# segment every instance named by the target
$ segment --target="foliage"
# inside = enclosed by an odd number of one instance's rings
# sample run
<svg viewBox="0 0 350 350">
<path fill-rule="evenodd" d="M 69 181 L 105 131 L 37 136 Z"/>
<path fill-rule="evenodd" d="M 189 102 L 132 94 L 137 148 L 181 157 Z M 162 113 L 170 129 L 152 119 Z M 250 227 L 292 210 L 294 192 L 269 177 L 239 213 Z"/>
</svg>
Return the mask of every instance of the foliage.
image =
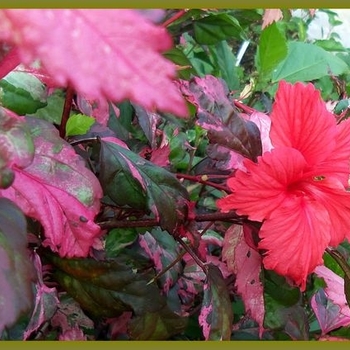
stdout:
<svg viewBox="0 0 350 350">
<path fill-rule="evenodd" d="M 300 18 L 288 10 L 238 9 L 134 10 L 4 10 L 0 10 L 0 299 L 5 307 L 0 310 L 0 335 L 2 340 L 333 340 L 350 339 L 349 285 L 350 281 L 348 219 L 350 200 L 348 195 L 349 123 L 349 51 L 334 34 L 323 40 L 308 39 L 307 30 L 319 10 L 304 11 Z M 323 10 L 334 26 L 340 23 L 332 11 Z"/>
</svg>

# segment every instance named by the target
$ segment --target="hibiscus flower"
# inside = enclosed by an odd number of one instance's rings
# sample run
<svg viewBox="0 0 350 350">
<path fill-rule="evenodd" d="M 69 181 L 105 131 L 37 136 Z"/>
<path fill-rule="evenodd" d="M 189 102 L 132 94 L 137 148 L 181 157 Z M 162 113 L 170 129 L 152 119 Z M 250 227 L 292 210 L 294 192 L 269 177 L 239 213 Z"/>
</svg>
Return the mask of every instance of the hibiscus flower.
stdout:
<svg viewBox="0 0 350 350">
<path fill-rule="evenodd" d="M 292 279 L 301 289 L 305 291 L 307 276 L 319 265 L 323 264 L 322 256 L 327 246 L 336 246 L 350 236 L 350 194 L 347 190 L 349 175 L 350 137 L 350 120 L 337 125 L 334 115 L 328 111 L 318 92 L 311 83 L 307 84 L 300 83 L 292 84 L 283 81 L 279 84 L 271 116 L 271 128 L 270 133 L 273 149 L 263 154 L 256 163 L 247 159 L 243 161 L 246 170 L 237 170 L 234 177 L 228 179 L 227 184 L 233 193 L 218 200 L 217 205 L 224 212 L 234 210 L 240 215 L 247 215 L 250 220 L 263 222 L 259 233 L 260 241 L 257 247 L 262 250 L 264 267 Z"/>
</svg>

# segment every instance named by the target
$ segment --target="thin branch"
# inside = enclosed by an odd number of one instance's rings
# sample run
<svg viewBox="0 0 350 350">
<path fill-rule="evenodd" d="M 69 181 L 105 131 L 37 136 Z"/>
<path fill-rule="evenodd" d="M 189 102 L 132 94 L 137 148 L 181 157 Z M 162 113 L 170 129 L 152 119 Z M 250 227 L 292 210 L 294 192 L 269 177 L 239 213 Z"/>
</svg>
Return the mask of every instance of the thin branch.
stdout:
<svg viewBox="0 0 350 350">
<path fill-rule="evenodd" d="M 206 175 L 194 175 L 196 176 L 184 174 L 179 173 L 175 176 L 179 179 L 184 179 L 195 182 L 215 188 L 219 190 L 221 190 L 227 193 L 231 193 L 231 191 L 227 186 L 208 181 L 208 176 Z M 229 177 L 229 175 L 225 177 Z"/>
<path fill-rule="evenodd" d="M 172 17 L 165 21 L 162 25 L 164 27 L 166 27 L 180 18 L 185 14 L 186 14 L 187 10 L 185 9 L 183 9 L 173 15 Z"/>
<path fill-rule="evenodd" d="M 103 229 L 122 228 L 141 227 L 152 227 L 159 226 L 159 221 L 155 219 L 126 220 L 118 220 L 112 219 L 114 220 L 110 220 L 97 223 Z M 238 224 L 242 224 L 246 218 L 239 216 L 234 212 L 225 213 L 215 212 L 216 213 L 198 214 L 196 215 L 194 221 L 200 222 L 215 221 L 223 221 L 232 222 Z"/>
<path fill-rule="evenodd" d="M 70 115 L 72 105 L 75 92 L 73 88 L 70 85 L 67 87 L 65 101 L 63 111 L 60 125 L 59 129 L 59 133 L 61 138 L 65 138 L 66 134 L 66 125 Z"/>
</svg>

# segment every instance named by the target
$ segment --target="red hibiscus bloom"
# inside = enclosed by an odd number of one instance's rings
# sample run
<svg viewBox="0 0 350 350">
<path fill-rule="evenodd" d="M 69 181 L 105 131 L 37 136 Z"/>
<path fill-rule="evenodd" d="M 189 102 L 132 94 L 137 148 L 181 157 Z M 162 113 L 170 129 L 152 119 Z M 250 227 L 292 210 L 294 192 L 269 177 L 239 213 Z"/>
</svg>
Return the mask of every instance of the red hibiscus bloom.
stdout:
<svg viewBox="0 0 350 350">
<path fill-rule="evenodd" d="M 322 256 L 327 246 L 336 246 L 350 235 L 350 194 L 347 190 L 349 174 L 350 140 L 350 120 L 337 125 L 332 113 L 328 112 L 325 104 L 321 99 L 319 91 L 311 84 L 297 83 L 293 85 L 282 81 L 279 85 L 272 111 L 270 136 L 274 148 L 269 152 L 265 152 L 255 164 L 249 160 L 243 161 L 247 171 L 237 170 L 236 175 L 227 181 L 233 193 L 218 200 L 217 205 L 223 211 L 235 210 L 239 215 L 247 215 L 251 220 L 263 222 L 259 235 L 261 239 L 258 248 L 264 251 L 263 263 L 265 267 L 290 278 L 305 291 L 307 275 L 323 263 Z"/>
</svg>

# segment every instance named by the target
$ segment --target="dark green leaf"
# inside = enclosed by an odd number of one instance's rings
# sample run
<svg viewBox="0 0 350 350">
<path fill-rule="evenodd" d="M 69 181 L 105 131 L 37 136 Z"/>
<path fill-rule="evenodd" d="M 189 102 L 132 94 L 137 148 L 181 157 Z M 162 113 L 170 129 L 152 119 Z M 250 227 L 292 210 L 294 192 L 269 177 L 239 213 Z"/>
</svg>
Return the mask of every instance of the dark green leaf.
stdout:
<svg viewBox="0 0 350 350">
<path fill-rule="evenodd" d="M 190 79 L 192 75 L 197 75 L 196 71 L 192 66 L 190 61 L 185 54 L 184 54 L 182 50 L 175 48 L 171 49 L 166 52 L 164 54 L 165 57 L 170 60 L 174 63 L 179 66 L 178 75 L 179 79 L 186 79 L 186 80 Z"/>
<path fill-rule="evenodd" d="M 199 44 L 204 44 L 208 45 L 215 44 L 221 41 L 226 39 L 233 38 L 240 39 L 243 31 L 238 22 L 235 18 L 225 13 L 219 14 L 212 14 L 206 17 L 194 22 L 194 36 L 196 40 Z"/>
<path fill-rule="evenodd" d="M 268 294 L 275 300 L 280 304 L 284 306 L 292 306 L 300 301 L 301 295 L 299 288 L 293 287 L 286 282 L 285 278 L 269 270 L 264 272 L 264 292 Z"/>
<path fill-rule="evenodd" d="M 13 71 L 0 80 L 0 99 L 1 105 L 11 110 L 20 115 L 26 115 L 24 114 L 34 113 L 39 109 L 46 106 L 46 100 L 47 94 L 45 86 L 33 75 L 25 72 Z"/>
<path fill-rule="evenodd" d="M 278 28 L 275 22 L 265 28 L 261 34 L 258 49 L 257 61 L 258 69 L 260 76 L 260 80 L 266 80 L 281 61 L 286 57 L 287 53 L 287 45 L 286 40 Z"/>
<path fill-rule="evenodd" d="M 157 166 L 141 157 L 129 150 L 113 142 L 101 141 L 101 147 L 100 160 L 101 164 L 100 175 L 100 180 L 106 194 L 119 205 L 128 205 L 133 208 L 150 210 L 160 222 L 162 228 L 172 233 L 181 222 L 185 219 L 187 214 L 188 194 L 186 190 L 180 183 L 173 174 L 162 168 Z"/>
<path fill-rule="evenodd" d="M 165 340 L 169 338 L 174 335 L 181 333 L 185 328 L 187 324 L 187 317 L 182 317 L 174 313 L 166 306 L 163 309 L 156 313 L 146 313 L 142 316 L 138 316 L 131 320 L 129 327 L 130 336 L 134 340 Z"/>
<path fill-rule="evenodd" d="M 210 264 L 208 266 L 207 279 L 204 288 L 204 292 L 203 299 L 199 321 L 203 329 L 203 333 L 207 341 L 208 340 L 230 340 L 232 327 L 233 315 L 229 293 L 221 272 L 217 266 Z"/>
<path fill-rule="evenodd" d="M 54 276 L 60 284 L 74 299 L 78 301 L 82 308 L 97 317 L 115 317 L 125 311 L 132 311 L 137 315 L 141 315 L 148 312 L 157 312 L 163 308 L 166 303 L 165 297 L 161 296 L 156 284 L 147 284 L 154 276 L 154 272 L 152 268 L 146 268 L 139 262 L 143 260 L 141 256 L 129 257 L 122 256 L 106 261 L 100 261 L 88 258 L 82 259 L 63 259 L 49 252 L 47 256 L 56 268 L 54 274 Z"/>
<path fill-rule="evenodd" d="M 27 247 L 27 240 L 26 219 L 18 207 L 8 199 L 4 198 L 0 198 L 0 298 L 1 302 L 0 315 L 0 335 L 5 327 L 13 325 L 20 316 L 31 309 L 34 301 L 33 297 L 32 284 L 35 280 L 35 273 L 33 265 L 28 256 Z"/>
<path fill-rule="evenodd" d="M 343 60 L 319 47 L 311 44 L 299 42 L 290 42 L 288 45 L 288 54 L 285 60 L 280 63 L 274 72 L 272 78 L 272 82 L 277 82 L 283 79 L 289 82 L 306 81 L 310 81 L 321 78 L 323 76 L 330 74 L 335 75 L 335 76 L 349 72 L 349 68 Z"/>
<path fill-rule="evenodd" d="M 138 235 L 136 229 L 130 228 L 116 228 L 109 231 L 105 243 L 106 254 L 107 258 L 112 258 L 117 257 L 120 252 L 126 247 L 130 245 L 137 239 Z"/>
</svg>

